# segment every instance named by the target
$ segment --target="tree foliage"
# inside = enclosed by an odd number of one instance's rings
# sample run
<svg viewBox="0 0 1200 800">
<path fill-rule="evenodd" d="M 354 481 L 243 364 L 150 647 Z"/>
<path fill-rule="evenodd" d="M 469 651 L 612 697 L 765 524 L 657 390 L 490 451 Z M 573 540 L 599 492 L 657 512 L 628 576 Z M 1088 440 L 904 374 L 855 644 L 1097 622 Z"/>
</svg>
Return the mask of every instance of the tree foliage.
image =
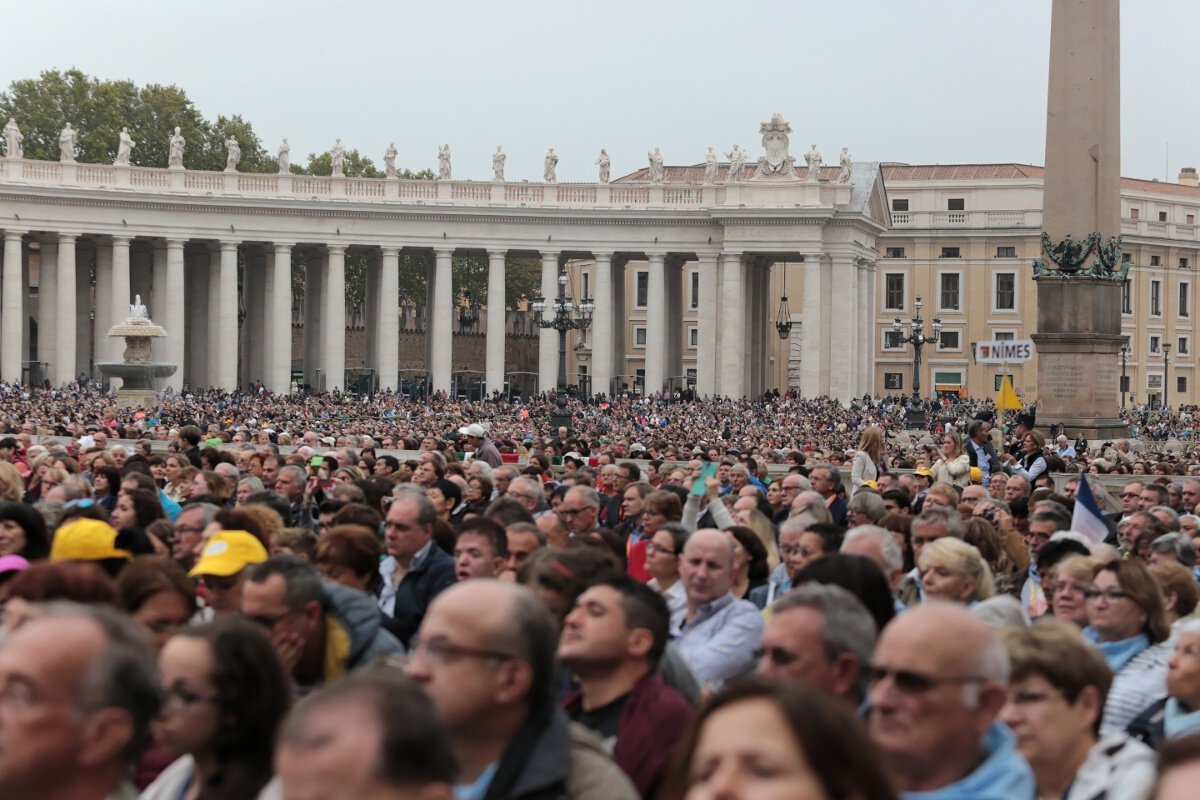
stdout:
<svg viewBox="0 0 1200 800">
<path fill-rule="evenodd" d="M 178 126 L 187 143 L 183 164 L 190 169 L 221 170 L 226 164 L 226 139 L 231 136 L 238 140 L 242 154 L 239 169 L 248 173 L 276 170 L 275 160 L 267 155 L 251 124 L 239 115 L 219 116 L 214 122 L 205 119 L 180 87 L 153 84 L 139 87 L 129 80 L 111 81 L 93 78 L 76 69 L 64 71 L 46 70 L 36 79 L 15 80 L 0 96 L 0 119 L 14 118 L 23 133 L 25 158 L 55 161 L 59 160 L 59 135 L 68 122 L 77 130 L 77 160 L 84 163 L 111 163 L 116 155 L 121 127 L 127 127 L 135 143 L 130 160 L 132 165 L 166 167 L 171 133 Z"/>
</svg>

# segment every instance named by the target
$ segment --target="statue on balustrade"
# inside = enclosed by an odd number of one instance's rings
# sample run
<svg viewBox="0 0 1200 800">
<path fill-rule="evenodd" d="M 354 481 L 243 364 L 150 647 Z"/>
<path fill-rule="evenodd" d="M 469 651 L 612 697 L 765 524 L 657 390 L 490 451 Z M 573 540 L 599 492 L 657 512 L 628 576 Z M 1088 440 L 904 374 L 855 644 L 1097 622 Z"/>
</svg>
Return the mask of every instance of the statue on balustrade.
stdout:
<svg viewBox="0 0 1200 800">
<path fill-rule="evenodd" d="M 836 181 L 839 184 L 847 184 L 850 182 L 852 167 L 852 160 L 847 147 L 842 147 L 840 155 L 840 163 L 841 169 Z"/>
<path fill-rule="evenodd" d="M 822 163 L 822 158 L 814 142 L 809 152 L 805 154 L 805 159 L 808 167 L 807 182 L 819 182 L 820 178 L 820 171 Z"/>
<path fill-rule="evenodd" d="M 290 171 L 290 145 L 285 137 L 277 150 L 277 161 L 280 174 L 288 174 Z"/>
<path fill-rule="evenodd" d="M 703 183 L 707 185 L 715 184 L 717 176 L 719 164 L 717 156 L 712 147 L 709 147 L 706 156 L 706 162 Z"/>
<path fill-rule="evenodd" d="M 743 169 L 746 159 L 746 153 L 741 149 L 739 145 L 735 144 L 731 152 L 727 153 L 726 157 L 730 159 L 730 169 L 726 181 L 728 183 L 735 183 L 740 181 Z"/>
<path fill-rule="evenodd" d="M 181 134 L 179 126 L 174 128 L 174 135 L 170 138 L 169 149 L 168 168 L 183 169 L 183 157 L 186 143 L 185 139 Z"/>
<path fill-rule="evenodd" d="M 496 151 L 493 155 L 492 160 L 492 166 L 494 174 L 494 182 L 505 182 L 504 172 L 505 168 L 506 155 L 502 150 L 502 146 L 497 146 Z"/>
<path fill-rule="evenodd" d="M 23 136 L 13 117 L 11 117 L 3 128 L 6 149 L 5 153 L 8 158 L 23 158 L 23 153 L 22 144 Z"/>
<path fill-rule="evenodd" d="M 335 177 L 344 177 L 344 160 L 345 148 L 342 144 L 339 137 L 329 152 L 331 159 L 331 174 Z"/>
<path fill-rule="evenodd" d="M 389 144 L 388 148 L 385 150 L 384 159 L 386 178 L 397 178 L 396 160 L 398 152 L 393 143 Z"/>
<path fill-rule="evenodd" d="M 236 172 L 241 156 L 241 152 L 240 145 L 234 136 L 230 136 L 225 143 L 227 150 L 227 160 L 225 168 L 225 172 Z"/>
<path fill-rule="evenodd" d="M 75 150 L 77 143 L 77 133 L 68 122 L 61 133 L 59 138 L 60 150 L 60 162 L 65 163 L 74 163 L 76 159 L 75 156 Z"/>
<path fill-rule="evenodd" d="M 123 127 L 119 135 L 119 141 L 118 150 L 114 161 L 114 165 L 121 166 L 129 166 L 131 154 L 131 150 L 136 146 L 129 134 L 127 127 Z"/>
<path fill-rule="evenodd" d="M 559 158 L 554 152 L 553 148 L 550 148 L 545 158 L 544 165 L 544 182 L 549 183 L 556 183 L 556 169 Z"/>
<path fill-rule="evenodd" d="M 598 159 L 595 163 L 599 166 L 599 183 L 609 183 L 610 177 L 610 158 L 606 150 L 602 148 Z"/>
<path fill-rule="evenodd" d="M 449 145 L 446 143 L 443 147 L 439 148 L 438 156 L 439 168 L 439 180 L 451 180 L 451 154 Z"/>
<path fill-rule="evenodd" d="M 650 182 L 654 184 L 661 184 L 663 181 L 663 157 L 659 148 L 655 148 L 653 152 L 648 153 L 649 161 L 649 174 Z"/>
</svg>

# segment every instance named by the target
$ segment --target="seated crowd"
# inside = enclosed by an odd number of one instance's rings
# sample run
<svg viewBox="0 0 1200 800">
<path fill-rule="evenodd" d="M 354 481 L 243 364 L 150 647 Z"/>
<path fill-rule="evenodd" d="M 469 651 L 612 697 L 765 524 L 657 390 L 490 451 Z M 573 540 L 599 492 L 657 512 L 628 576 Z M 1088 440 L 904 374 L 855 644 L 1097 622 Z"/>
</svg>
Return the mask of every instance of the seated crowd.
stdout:
<svg viewBox="0 0 1200 800">
<path fill-rule="evenodd" d="M 275 433 L 243 439 L 187 423 L 163 444 L 113 445 L 102 430 L 67 432 L 42 441 L 19 429 L 0 441 L 0 800 L 227 799 L 342 800 L 460 799 L 949 798 L 1185 798 L 1200 777 L 1200 594 L 1197 581 L 1200 479 L 1125 482 L 1118 510 L 1082 526 L 1093 497 L 1084 476 L 1053 475 L 1054 453 L 1026 416 L 1004 442 L 986 411 L 941 431 L 930 450 L 889 454 L 887 427 L 842 422 L 854 445 L 800 447 L 788 466 L 766 471 L 760 448 L 676 438 L 673 462 L 641 448 L 626 458 L 564 430 L 540 443 L 565 455 L 511 462 L 477 421 L 422 436 L 411 461 L 357 437 L 281 447 Z"/>
</svg>

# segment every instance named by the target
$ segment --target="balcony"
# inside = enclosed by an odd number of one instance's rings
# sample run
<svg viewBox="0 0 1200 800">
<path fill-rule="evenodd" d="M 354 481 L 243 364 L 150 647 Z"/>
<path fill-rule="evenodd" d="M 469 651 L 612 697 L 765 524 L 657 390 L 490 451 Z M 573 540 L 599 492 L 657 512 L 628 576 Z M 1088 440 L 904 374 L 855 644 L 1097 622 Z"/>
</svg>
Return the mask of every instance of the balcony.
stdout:
<svg viewBox="0 0 1200 800">
<path fill-rule="evenodd" d="M 891 216 L 893 228 L 923 229 L 997 229 L 1012 228 L 1040 230 L 1042 223 L 1042 212 L 1038 210 L 1018 210 L 1016 211 L 892 211 Z"/>
</svg>

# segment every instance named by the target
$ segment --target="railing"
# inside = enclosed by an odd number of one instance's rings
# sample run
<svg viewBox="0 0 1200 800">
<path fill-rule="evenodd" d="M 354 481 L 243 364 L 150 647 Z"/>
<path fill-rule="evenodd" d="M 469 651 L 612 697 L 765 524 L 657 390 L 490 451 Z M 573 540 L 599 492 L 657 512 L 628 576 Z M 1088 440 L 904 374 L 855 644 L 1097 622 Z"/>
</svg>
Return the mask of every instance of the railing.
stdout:
<svg viewBox="0 0 1200 800">
<path fill-rule="evenodd" d="M 451 199 L 459 200 L 489 201 L 491 198 L 491 183 L 456 182 L 451 185 Z"/>
<path fill-rule="evenodd" d="M 268 193 L 277 193 L 279 190 L 279 177 L 276 175 L 254 174 L 249 174 L 243 175 L 239 174 L 238 179 L 238 190 L 245 192 Z"/>
<path fill-rule="evenodd" d="M 517 184 L 515 185 L 505 185 L 505 200 L 511 202 L 542 202 L 544 197 L 544 187 L 540 185 Z"/>
<path fill-rule="evenodd" d="M 170 177 L 168 172 L 160 169 L 133 167 L 130 171 L 130 182 L 131 186 L 142 188 L 165 188 L 170 186 Z"/>
<path fill-rule="evenodd" d="M 892 228 L 906 227 L 915 228 L 1027 228 L 1040 229 L 1042 221 L 1042 211 L 1032 210 L 978 211 L 891 211 Z"/>
<path fill-rule="evenodd" d="M 113 166 L 99 165 L 89 165 L 79 164 L 76 172 L 78 183 L 86 185 L 109 185 L 116 182 L 116 171 Z"/>
<path fill-rule="evenodd" d="M 345 198 L 376 203 L 411 203 L 492 207 L 502 204 L 555 207 L 648 208 L 673 208 L 691 210 L 725 205 L 728 192 L 737 192 L 737 205 L 756 205 L 755 184 L 749 181 L 732 187 L 677 181 L 653 186 L 643 183 L 589 184 L 553 184 L 526 182 L 404 180 L 393 178 L 362 178 L 174 169 L 104 164 L 75 164 L 0 157 L 0 181 L 4 184 L 30 184 L 70 187 L 102 187 L 147 192 L 163 192 L 175 195 L 216 195 L 227 197 L 308 199 Z M 839 205 L 849 201 L 849 186 L 821 184 L 822 204 Z M 779 197 L 777 185 L 761 197 L 767 206 L 794 207 L 800 198 Z M 788 186 L 802 193 L 811 194 L 812 186 Z M 894 215 L 904 225 L 903 215 Z"/>
<path fill-rule="evenodd" d="M 205 191 L 223 191 L 225 185 L 224 174 L 196 171 L 189 171 L 184 173 L 184 188 Z"/>
<path fill-rule="evenodd" d="M 893 211 L 891 214 L 892 226 L 903 226 L 911 224 L 911 214 L 906 211 Z"/>
<path fill-rule="evenodd" d="M 650 190 L 645 188 L 633 188 L 629 187 L 613 186 L 611 190 L 611 199 L 614 204 L 625 204 L 629 205 L 638 204 L 648 204 L 650 197 Z"/>
</svg>

